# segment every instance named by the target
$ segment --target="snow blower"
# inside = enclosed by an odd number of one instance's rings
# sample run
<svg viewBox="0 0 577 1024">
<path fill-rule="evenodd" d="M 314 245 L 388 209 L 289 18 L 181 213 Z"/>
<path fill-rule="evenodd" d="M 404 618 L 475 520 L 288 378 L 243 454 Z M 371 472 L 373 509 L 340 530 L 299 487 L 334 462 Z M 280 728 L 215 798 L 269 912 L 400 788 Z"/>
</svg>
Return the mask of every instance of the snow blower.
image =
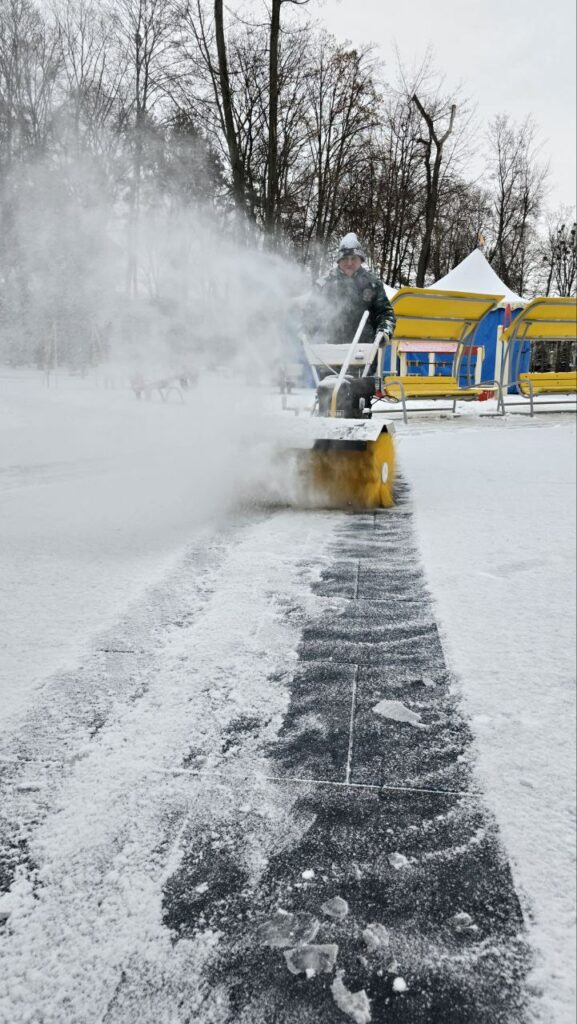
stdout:
<svg viewBox="0 0 577 1024">
<path fill-rule="evenodd" d="M 391 507 L 394 503 L 393 488 L 395 471 L 394 428 L 392 422 L 372 419 L 371 401 L 378 394 L 382 368 L 382 334 L 377 335 L 373 344 L 359 343 L 369 315 L 366 311 L 350 346 L 334 345 L 312 345 L 303 337 L 303 345 L 316 385 L 315 406 L 306 431 L 309 451 L 301 458 L 301 470 L 306 486 L 315 499 L 329 506 L 368 509 Z M 370 374 L 370 369 L 376 357 L 377 361 L 377 375 Z M 321 379 L 318 370 L 321 366 L 329 373 Z"/>
</svg>

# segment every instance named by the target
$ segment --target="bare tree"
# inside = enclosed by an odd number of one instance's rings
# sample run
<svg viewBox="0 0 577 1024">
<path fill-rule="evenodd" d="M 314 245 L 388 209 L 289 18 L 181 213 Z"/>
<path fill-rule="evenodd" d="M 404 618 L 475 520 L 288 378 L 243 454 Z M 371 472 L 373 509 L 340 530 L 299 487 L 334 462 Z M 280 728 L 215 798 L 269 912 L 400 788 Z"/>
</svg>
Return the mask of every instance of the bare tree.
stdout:
<svg viewBox="0 0 577 1024">
<path fill-rule="evenodd" d="M 221 54 L 226 59 L 225 92 L 223 96 L 215 18 L 199 0 L 182 8 L 177 50 L 178 56 L 170 86 L 170 95 L 183 116 L 198 124 L 210 137 L 229 169 L 231 194 L 237 208 L 248 214 L 250 223 L 264 227 L 270 217 L 269 191 L 270 115 L 270 21 L 257 24 L 236 18 L 227 26 L 222 25 Z M 274 231 L 279 245 L 284 244 L 284 227 L 290 234 L 297 210 L 302 161 L 300 157 L 306 141 L 305 97 L 310 45 L 306 32 L 300 26 L 283 26 L 275 73 L 278 90 L 276 112 Z"/>
<path fill-rule="evenodd" d="M 449 175 L 444 181 L 439 203 L 439 208 L 432 242 L 431 267 L 435 281 L 444 276 L 474 250 L 482 244 L 490 211 L 490 197 L 484 189 L 457 175 Z"/>
<path fill-rule="evenodd" d="M 489 175 L 494 186 L 492 218 L 488 258 L 503 281 L 522 295 L 528 285 L 533 266 L 536 232 L 545 194 L 549 168 L 539 160 L 535 126 L 530 117 L 516 129 L 506 115 L 499 115 L 490 126 L 488 137 L 490 150 Z"/>
<path fill-rule="evenodd" d="M 37 154 L 46 147 L 51 126 L 54 92 L 60 67 L 57 36 L 50 25 L 44 20 L 38 8 L 29 0 L 0 0 L 0 143 L 0 165 L 8 166 L 12 161 L 24 158 L 34 150 Z"/>
<path fill-rule="evenodd" d="M 223 0 L 214 0 L 212 25 L 200 0 L 195 0 L 194 7 L 188 5 L 182 9 L 182 17 L 193 45 L 186 48 L 186 58 L 190 67 L 196 66 L 200 79 L 210 83 L 212 95 L 208 97 L 202 87 L 194 100 L 209 131 L 222 134 L 231 175 L 231 187 L 235 205 L 255 220 L 262 214 L 264 226 L 273 234 L 280 215 L 283 174 L 282 132 L 286 125 L 280 123 L 283 113 L 283 89 L 291 86 L 287 71 L 288 62 L 284 61 L 281 44 L 281 16 L 283 4 L 302 7 L 310 0 L 273 0 L 268 25 L 247 23 L 239 19 L 226 27 Z M 287 46 L 290 55 L 293 49 L 290 34 Z"/>
<path fill-rule="evenodd" d="M 457 108 L 453 102 L 448 110 L 446 104 L 432 104 L 427 110 L 415 92 L 411 98 L 426 124 L 428 135 L 420 140 L 423 148 L 423 161 L 425 169 L 426 179 L 424 210 L 424 228 L 416 278 L 417 287 L 424 287 L 430 260 L 433 235 L 436 221 L 439 201 L 439 193 L 444 147 L 453 131 Z"/>
<path fill-rule="evenodd" d="M 423 178 L 420 143 L 420 118 L 404 90 L 388 89 L 378 110 L 380 126 L 371 133 L 371 142 L 367 152 L 366 172 L 352 184 L 351 195 L 347 205 L 353 203 L 355 194 L 362 202 L 362 209 L 358 204 L 352 221 L 357 225 L 368 246 L 373 263 L 385 280 L 392 285 L 406 284 L 413 278 L 420 237 Z"/>
<path fill-rule="evenodd" d="M 268 146 L 268 175 L 265 211 L 265 225 L 269 233 L 273 233 L 277 216 L 278 198 L 279 194 L 278 133 L 279 101 L 281 84 L 279 73 L 281 18 L 281 9 L 284 3 L 294 6 L 305 6 L 310 0 L 272 0 L 269 45 L 269 89 Z"/>
<path fill-rule="evenodd" d="M 139 249 L 138 228 L 141 203 L 145 150 L 145 143 L 153 141 L 154 129 L 151 119 L 151 113 L 155 104 L 163 97 L 166 73 L 165 60 L 170 50 L 173 24 L 172 11 L 162 0 L 120 0 L 114 10 L 113 23 L 122 43 L 122 50 L 126 63 L 126 72 L 130 79 L 132 96 L 129 108 L 132 114 L 132 129 L 129 135 L 132 143 L 132 178 L 130 192 L 130 213 L 128 227 L 127 291 L 134 296 L 138 290 L 138 257 Z"/>
<path fill-rule="evenodd" d="M 556 294 L 560 296 L 567 296 L 574 295 L 577 290 L 577 223 L 571 221 L 571 216 L 575 211 L 565 209 L 549 220 L 547 234 L 541 246 L 541 263 L 546 275 L 543 291 L 545 295 Z"/>
<path fill-rule="evenodd" d="M 93 153 L 109 149 L 112 136 L 111 128 L 118 124 L 121 113 L 128 106 L 125 94 L 127 63 L 126 56 L 118 47 L 113 22 L 103 9 L 91 0 L 64 0 L 53 7 L 55 24 L 58 35 L 63 77 L 62 88 L 65 92 L 64 103 L 69 115 L 73 133 L 73 142 L 77 157 L 85 146 Z"/>
<path fill-rule="evenodd" d="M 365 167 L 371 134 L 378 125 L 378 104 L 373 76 L 373 64 L 370 50 L 352 50 L 339 46 L 330 37 L 323 35 L 313 56 L 308 85 L 307 114 L 309 156 L 308 163 L 309 198 L 306 203 L 306 220 L 303 224 L 303 249 L 316 271 L 346 214 L 346 203 L 350 181 L 347 176 L 363 175 Z"/>
<path fill-rule="evenodd" d="M 214 0 L 214 12 L 215 30 L 218 58 L 221 109 L 229 155 L 233 184 L 233 193 L 237 206 L 241 209 L 246 209 L 246 185 L 244 172 L 240 157 L 237 134 L 235 128 L 233 101 L 228 62 L 228 58 L 224 25 L 223 0 Z"/>
</svg>

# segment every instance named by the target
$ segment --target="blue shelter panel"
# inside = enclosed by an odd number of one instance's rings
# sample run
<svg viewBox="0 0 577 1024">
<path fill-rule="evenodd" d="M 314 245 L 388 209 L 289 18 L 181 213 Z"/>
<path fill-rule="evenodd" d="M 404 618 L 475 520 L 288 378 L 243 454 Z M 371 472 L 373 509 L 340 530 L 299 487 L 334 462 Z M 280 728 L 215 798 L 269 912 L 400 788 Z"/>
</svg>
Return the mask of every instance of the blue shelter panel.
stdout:
<svg viewBox="0 0 577 1024">
<path fill-rule="evenodd" d="M 497 340 L 499 327 L 503 327 L 506 313 L 506 308 L 497 308 L 489 312 L 481 321 L 475 333 L 474 344 L 485 349 L 482 369 L 481 382 L 488 382 L 496 379 L 496 360 Z M 520 363 L 520 372 L 524 372 L 529 369 L 530 351 L 523 352 Z M 523 311 L 519 308 L 510 311 L 508 318 L 514 319 Z"/>
</svg>

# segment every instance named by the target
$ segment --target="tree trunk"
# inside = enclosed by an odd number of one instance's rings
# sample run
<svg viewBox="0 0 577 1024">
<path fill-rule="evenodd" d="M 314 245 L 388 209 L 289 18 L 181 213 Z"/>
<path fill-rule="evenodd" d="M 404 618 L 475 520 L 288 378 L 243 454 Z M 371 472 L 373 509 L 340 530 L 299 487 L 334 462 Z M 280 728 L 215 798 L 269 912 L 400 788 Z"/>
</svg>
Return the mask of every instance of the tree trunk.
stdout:
<svg viewBox="0 0 577 1024">
<path fill-rule="evenodd" d="M 265 216 L 265 227 L 270 234 L 274 233 L 277 207 L 278 185 L 278 119 L 279 97 L 279 49 L 281 6 L 282 0 L 272 0 L 270 39 L 269 84 L 269 125 L 267 190 Z"/>
<path fill-rule="evenodd" d="M 136 297 L 138 290 L 138 284 L 139 266 L 138 262 L 139 250 L 139 230 L 143 152 L 143 136 L 145 113 L 145 109 L 142 96 L 142 75 L 143 71 L 142 40 L 139 27 L 134 35 L 135 87 L 135 100 L 136 112 L 133 157 L 133 175 L 131 204 L 128 229 L 129 243 L 127 275 L 127 292 L 132 297 Z"/>
<path fill-rule="evenodd" d="M 456 113 L 456 106 L 452 104 L 448 129 L 441 138 L 436 133 L 433 117 L 425 110 L 416 94 L 411 97 L 426 123 L 430 137 L 425 143 L 425 163 L 427 179 L 425 206 L 425 225 L 422 244 L 417 268 L 416 285 L 421 288 L 425 286 L 426 274 L 430 261 L 432 240 L 437 214 L 439 195 L 439 187 L 444 145 L 452 132 Z M 433 143 L 435 147 L 435 157 L 431 165 L 432 149 Z"/>
<path fill-rule="evenodd" d="M 244 210 L 246 205 L 246 193 L 243 168 L 240 156 L 234 121 L 233 106 L 224 29 L 223 0 L 215 0 L 214 5 L 215 26 L 219 69 L 219 73 L 226 137 L 233 182 L 233 193 L 237 207 Z"/>
</svg>

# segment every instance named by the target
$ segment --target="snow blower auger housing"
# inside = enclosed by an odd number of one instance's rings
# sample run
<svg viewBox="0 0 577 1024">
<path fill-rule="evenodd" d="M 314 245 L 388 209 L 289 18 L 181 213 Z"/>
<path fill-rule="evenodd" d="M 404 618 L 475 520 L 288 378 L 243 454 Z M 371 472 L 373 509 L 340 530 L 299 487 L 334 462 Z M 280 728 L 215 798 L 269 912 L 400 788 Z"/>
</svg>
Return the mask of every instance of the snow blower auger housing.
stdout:
<svg viewBox="0 0 577 1024">
<path fill-rule="evenodd" d="M 363 509 L 387 508 L 394 504 L 395 451 L 393 438 L 394 428 L 390 420 L 372 418 L 371 403 L 379 389 L 382 335 L 378 335 L 372 345 L 360 345 L 359 341 L 368 318 L 366 312 L 350 346 L 313 346 L 303 340 L 305 350 L 317 387 L 311 427 L 312 438 L 311 449 L 306 465 L 307 484 L 319 499 L 330 506 Z M 318 373 L 319 365 L 329 369 L 329 375 L 320 380 Z M 368 372 L 377 358 L 379 364 L 376 377 Z M 330 349 L 330 363 L 325 359 L 326 349 Z M 337 348 L 345 351 L 340 357 Z M 340 372 L 333 369 L 340 364 Z"/>
</svg>

